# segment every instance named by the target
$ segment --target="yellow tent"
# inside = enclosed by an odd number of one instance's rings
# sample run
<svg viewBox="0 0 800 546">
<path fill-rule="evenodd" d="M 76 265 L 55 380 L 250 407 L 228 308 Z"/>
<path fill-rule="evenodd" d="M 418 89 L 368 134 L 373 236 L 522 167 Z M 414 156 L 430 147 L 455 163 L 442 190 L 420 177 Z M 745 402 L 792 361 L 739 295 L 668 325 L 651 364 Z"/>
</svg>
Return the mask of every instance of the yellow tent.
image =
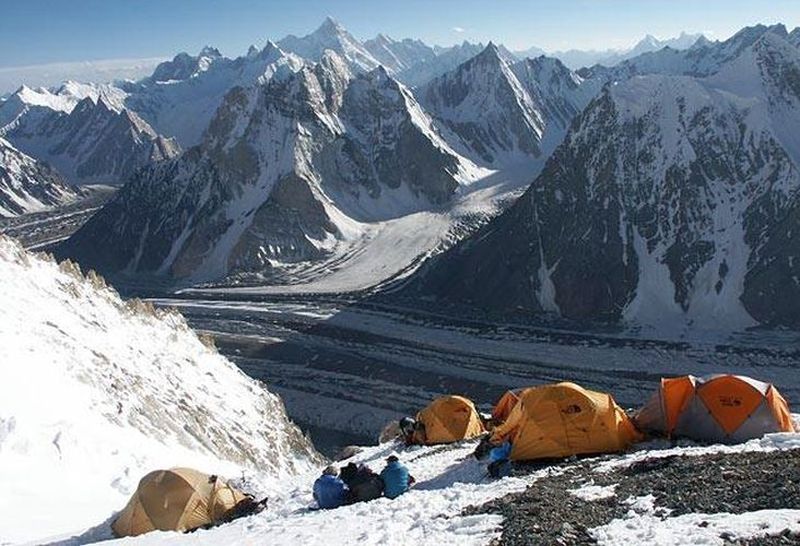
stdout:
<svg viewBox="0 0 800 546">
<path fill-rule="evenodd" d="M 494 430 L 491 442 L 498 444 L 506 440 L 512 441 L 511 460 L 530 460 L 546 458 L 557 458 L 581 454 L 607 453 L 623 451 L 641 437 L 623 410 L 616 404 L 611 395 L 587 390 L 573 383 L 565 382 L 526 389 L 520 395 L 520 399 L 504 424 Z"/>
<path fill-rule="evenodd" d="M 519 396 L 522 390 L 523 389 L 507 390 L 497 402 L 493 408 L 492 415 L 493 420 L 499 423 L 504 422 L 509 416 L 519 400 Z"/>
<path fill-rule="evenodd" d="M 485 432 L 482 422 L 472 402 L 462 396 L 444 396 L 435 400 L 424 409 L 417 414 L 417 422 L 425 428 L 414 433 L 412 443 L 431 445 L 436 444 L 449 443 L 478 436 Z"/>
<path fill-rule="evenodd" d="M 170 531 L 186 531 L 221 522 L 246 496 L 215 476 L 210 476 L 189 468 L 175 468 L 168 470 L 160 470 L 149 473 L 140 482 L 136 491 L 111 526 L 116 536 L 135 536 L 155 530 Z"/>
<path fill-rule="evenodd" d="M 634 419 L 638 427 L 643 431 L 712 442 L 739 442 L 760 437 L 767 433 L 794 431 L 789 408 L 787 402 L 773 385 L 747 377 L 723 374 L 701 378 L 689 376 L 662 379 L 659 388 L 646 405 L 638 411 Z"/>
</svg>

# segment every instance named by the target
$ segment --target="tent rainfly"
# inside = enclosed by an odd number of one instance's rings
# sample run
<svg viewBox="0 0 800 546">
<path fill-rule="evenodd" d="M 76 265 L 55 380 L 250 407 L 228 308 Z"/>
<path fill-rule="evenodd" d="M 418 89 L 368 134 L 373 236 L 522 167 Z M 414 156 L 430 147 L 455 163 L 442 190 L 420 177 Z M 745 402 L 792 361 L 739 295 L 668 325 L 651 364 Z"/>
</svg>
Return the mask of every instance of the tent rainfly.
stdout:
<svg viewBox="0 0 800 546">
<path fill-rule="evenodd" d="M 175 468 L 168 470 L 153 471 L 142 478 L 136 490 L 126 506 L 111 525 L 117 537 L 140 535 L 154 530 L 169 531 L 187 531 L 222 522 L 241 501 L 247 498 L 243 493 L 237 490 L 218 477 L 207 475 L 195 470 L 186 468 Z"/>
<path fill-rule="evenodd" d="M 732 375 L 714 375 L 701 378 L 689 376 L 662 379 L 658 389 L 646 404 L 634 415 L 634 421 L 640 430 L 653 434 L 661 434 L 671 437 L 683 437 L 704 442 L 723 442 L 734 443 L 760 437 L 769 432 L 794 432 L 788 404 L 773 385 L 744 376 Z"/>
<path fill-rule="evenodd" d="M 481 419 L 473 403 L 464 397 L 451 395 L 438 398 L 417 414 L 417 423 L 423 427 L 417 430 L 412 439 L 412 443 L 428 445 L 450 443 L 479 436 L 485 432 Z"/>
<path fill-rule="evenodd" d="M 520 399 L 505 422 L 494 430 L 491 440 L 495 445 L 509 440 L 512 444 L 510 459 L 515 460 L 529 460 L 558 458 L 581 454 L 591 454 L 617 452 L 623 451 L 641 437 L 626 414 L 615 402 L 610 394 L 592 391 L 570 382 L 563 382 L 526 389 L 520 395 Z"/>
</svg>

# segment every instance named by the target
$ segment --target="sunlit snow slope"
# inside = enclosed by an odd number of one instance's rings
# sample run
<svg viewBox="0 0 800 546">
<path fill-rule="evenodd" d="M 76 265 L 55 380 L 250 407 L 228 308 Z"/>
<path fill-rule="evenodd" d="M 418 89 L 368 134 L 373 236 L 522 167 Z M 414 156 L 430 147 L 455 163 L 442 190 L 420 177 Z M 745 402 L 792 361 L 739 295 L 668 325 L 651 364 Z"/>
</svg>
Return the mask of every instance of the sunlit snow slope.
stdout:
<svg viewBox="0 0 800 546">
<path fill-rule="evenodd" d="M 153 469 L 181 465 L 237 478 L 246 469 L 257 469 L 264 480 L 280 480 L 308 470 L 319 461 L 313 448 L 286 416 L 281 400 L 200 341 L 177 312 L 154 312 L 151 307 L 134 301 L 125 302 L 96 275 L 83 276 L 69 261 L 60 266 L 47 258 L 26 253 L 15 241 L 0 236 L 0 444 L 0 480 L 4 490 L 0 498 L 0 542 L 30 540 L 77 531 L 98 524 L 123 507 L 142 475 Z"/>
</svg>

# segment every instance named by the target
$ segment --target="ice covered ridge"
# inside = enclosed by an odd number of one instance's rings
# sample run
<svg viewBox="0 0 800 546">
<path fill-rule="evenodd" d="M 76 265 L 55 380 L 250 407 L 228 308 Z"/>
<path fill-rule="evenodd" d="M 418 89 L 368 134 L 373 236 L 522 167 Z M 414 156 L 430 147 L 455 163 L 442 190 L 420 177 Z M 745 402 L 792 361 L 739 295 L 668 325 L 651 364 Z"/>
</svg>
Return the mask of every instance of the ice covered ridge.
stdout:
<svg viewBox="0 0 800 546">
<path fill-rule="evenodd" d="M 142 475 L 153 469 L 181 465 L 238 478 L 246 469 L 257 469 L 265 486 L 314 467 L 319 456 L 286 416 L 281 400 L 201 341 L 177 312 L 158 312 L 136 301 L 125 302 L 95 274 L 84 275 L 68 261 L 59 265 L 45 257 L 28 254 L 14 241 L 0 236 L 0 358 L 3 379 L 0 383 L 0 481 L 6 489 L 0 498 L 3 523 L 0 527 L 0 543 L 33 540 L 76 531 L 98 524 L 123 507 Z"/>
</svg>

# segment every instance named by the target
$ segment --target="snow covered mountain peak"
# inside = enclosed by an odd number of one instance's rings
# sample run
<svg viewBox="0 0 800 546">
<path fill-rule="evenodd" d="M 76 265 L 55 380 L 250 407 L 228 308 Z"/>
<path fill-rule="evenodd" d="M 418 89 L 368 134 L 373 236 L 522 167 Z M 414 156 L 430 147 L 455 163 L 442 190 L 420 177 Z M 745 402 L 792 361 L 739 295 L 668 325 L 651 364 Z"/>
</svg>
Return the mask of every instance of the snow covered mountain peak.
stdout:
<svg viewBox="0 0 800 546">
<path fill-rule="evenodd" d="M 285 54 L 280 48 L 277 43 L 271 40 L 268 40 L 265 45 L 258 53 L 260 58 L 265 59 L 275 59 L 279 56 Z"/>
<path fill-rule="evenodd" d="M 326 16 L 317 31 L 317 32 L 331 36 L 339 36 L 343 35 L 347 33 L 346 29 L 331 16 Z"/>
<path fill-rule="evenodd" d="M 342 26 L 332 18 L 327 17 L 319 28 L 306 36 L 300 37 L 290 35 L 277 42 L 283 50 L 291 52 L 311 61 L 319 61 L 325 50 L 329 49 L 334 51 L 347 61 L 355 71 L 367 71 L 376 67 L 380 64 L 365 47 Z"/>
<path fill-rule="evenodd" d="M 218 49 L 214 47 L 206 45 L 201 50 L 199 53 L 199 57 L 219 58 L 223 56 Z"/>
<path fill-rule="evenodd" d="M 158 65 L 148 80 L 152 82 L 162 82 L 179 81 L 196 77 L 200 74 L 209 70 L 216 62 L 224 62 L 226 60 L 217 49 L 209 46 L 205 46 L 201 50 L 198 55 L 194 56 L 184 52 L 177 54 L 172 60 L 164 62 Z"/>
<path fill-rule="evenodd" d="M 459 66 L 453 71 L 433 80 L 420 90 L 420 99 L 424 106 L 437 117 L 446 123 L 451 130 L 460 136 L 464 145 L 471 149 L 489 166 L 508 161 L 517 161 L 525 156 L 540 156 L 539 145 L 543 131 L 543 122 L 530 98 L 495 44 L 490 43 L 477 55 Z"/>
</svg>

